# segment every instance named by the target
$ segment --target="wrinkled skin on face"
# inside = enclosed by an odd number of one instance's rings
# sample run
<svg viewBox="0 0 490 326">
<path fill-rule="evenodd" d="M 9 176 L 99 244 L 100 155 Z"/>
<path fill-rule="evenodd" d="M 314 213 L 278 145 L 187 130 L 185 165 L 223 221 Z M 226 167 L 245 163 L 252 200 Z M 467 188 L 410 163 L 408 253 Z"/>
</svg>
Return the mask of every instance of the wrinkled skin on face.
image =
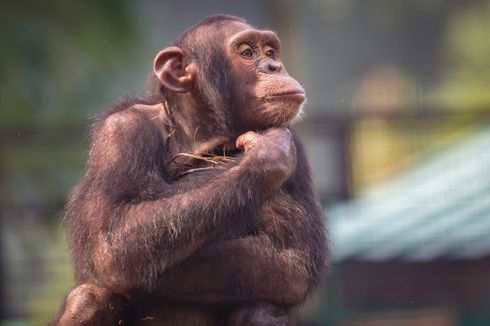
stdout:
<svg viewBox="0 0 490 326">
<path fill-rule="evenodd" d="M 300 113 L 302 105 L 305 100 L 305 92 L 299 83 L 293 78 L 289 76 L 281 60 L 280 53 L 280 41 L 274 32 L 258 30 L 243 24 L 236 24 L 241 25 L 238 31 L 227 37 L 225 41 L 226 52 L 232 65 L 233 82 L 233 91 L 235 98 L 234 107 L 238 130 L 242 131 L 263 129 L 269 127 L 276 127 L 288 125 Z"/>
</svg>

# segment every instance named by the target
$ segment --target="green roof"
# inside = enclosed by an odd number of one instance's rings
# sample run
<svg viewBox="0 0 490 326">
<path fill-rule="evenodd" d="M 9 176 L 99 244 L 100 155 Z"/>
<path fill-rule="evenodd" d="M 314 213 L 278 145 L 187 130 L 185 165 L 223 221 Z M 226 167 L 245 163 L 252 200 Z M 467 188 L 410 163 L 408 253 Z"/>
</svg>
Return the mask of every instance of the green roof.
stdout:
<svg viewBox="0 0 490 326">
<path fill-rule="evenodd" d="M 484 131 L 463 141 L 444 151 L 433 154 L 431 158 L 419 163 L 416 167 L 397 178 L 378 186 L 359 198 L 328 208 L 327 212 L 330 222 L 330 233 L 332 244 L 332 253 L 334 261 L 341 261 L 349 259 L 367 261 L 383 261 L 397 259 L 412 261 L 424 261 L 439 258 L 460 259 L 479 258 L 490 254 L 490 131 Z"/>
</svg>

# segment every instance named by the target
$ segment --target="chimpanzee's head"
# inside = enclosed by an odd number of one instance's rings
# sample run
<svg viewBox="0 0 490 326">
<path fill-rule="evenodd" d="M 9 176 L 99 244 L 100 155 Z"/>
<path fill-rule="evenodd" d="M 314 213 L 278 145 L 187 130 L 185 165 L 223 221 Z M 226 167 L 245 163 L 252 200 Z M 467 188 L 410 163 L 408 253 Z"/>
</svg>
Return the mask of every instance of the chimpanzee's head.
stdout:
<svg viewBox="0 0 490 326">
<path fill-rule="evenodd" d="M 287 125 L 298 115 L 305 100 L 304 90 L 296 80 L 289 76 L 280 58 L 280 41 L 273 31 L 255 29 L 240 18 L 226 15 L 215 15 L 207 18 L 185 32 L 169 47 L 159 52 L 154 61 L 154 74 L 159 83 L 159 90 L 167 101 L 184 105 L 191 105 L 196 110 L 206 111 L 213 121 L 225 124 L 235 135 L 250 130 L 259 130 L 267 128 Z"/>
</svg>

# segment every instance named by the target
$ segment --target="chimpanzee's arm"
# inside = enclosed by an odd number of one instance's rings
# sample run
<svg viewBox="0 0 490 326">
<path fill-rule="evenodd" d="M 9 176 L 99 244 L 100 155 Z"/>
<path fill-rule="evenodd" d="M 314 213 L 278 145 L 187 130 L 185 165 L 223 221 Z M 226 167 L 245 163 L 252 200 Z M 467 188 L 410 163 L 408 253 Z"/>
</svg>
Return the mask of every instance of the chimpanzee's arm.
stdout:
<svg viewBox="0 0 490 326">
<path fill-rule="evenodd" d="M 263 300 L 286 305 L 297 305 L 304 299 L 308 286 L 310 272 L 307 268 L 307 258 L 301 250 L 291 249 L 276 250 L 266 235 L 252 237 L 229 240 L 206 246 L 182 264 L 162 276 L 158 289 L 159 293 L 164 297 L 182 301 L 206 304 L 222 303 L 227 304 L 236 304 L 259 300 Z"/>
<path fill-rule="evenodd" d="M 85 177 L 70 199 L 67 212 L 70 225 L 70 235 L 79 282 L 92 282 L 116 292 L 122 292 L 137 287 L 154 285 L 160 274 L 188 257 L 218 233 L 226 229 L 235 221 L 255 214 L 256 207 L 288 177 L 295 161 L 294 143 L 287 131 L 277 130 L 262 147 L 248 153 L 237 163 L 222 170 L 192 175 L 191 182 L 181 181 L 169 182 L 165 180 L 165 148 L 164 135 L 157 124 L 137 110 L 128 109 L 109 116 L 95 131 Z"/>
<path fill-rule="evenodd" d="M 202 303 L 238 303 L 256 300 L 264 300 L 287 305 L 296 305 L 303 301 L 307 292 L 317 284 L 325 267 L 327 251 L 327 240 L 324 226 L 325 218 L 313 192 L 308 167 L 301 144 L 296 142 L 298 160 L 296 172 L 278 193 L 266 203 L 267 210 L 261 212 L 263 219 L 272 219 L 279 214 L 276 228 L 265 227 L 255 236 L 225 241 L 206 246 L 183 263 L 163 275 L 160 281 L 159 290 L 161 294 L 178 300 Z"/>
</svg>

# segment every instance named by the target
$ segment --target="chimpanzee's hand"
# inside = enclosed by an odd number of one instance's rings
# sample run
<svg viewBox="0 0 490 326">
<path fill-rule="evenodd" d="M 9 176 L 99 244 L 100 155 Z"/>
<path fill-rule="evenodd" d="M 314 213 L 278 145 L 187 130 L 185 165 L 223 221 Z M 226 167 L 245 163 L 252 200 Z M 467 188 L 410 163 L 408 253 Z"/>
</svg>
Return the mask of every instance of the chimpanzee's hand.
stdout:
<svg viewBox="0 0 490 326">
<path fill-rule="evenodd" d="M 265 179 L 264 184 L 272 189 L 278 189 L 282 184 L 294 171 L 296 164 L 296 149 L 291 132 L 286 128 L 271 128 L 261 135 L 250 131 L 238 137 L 236 143 L 236 147 L 245 150 L 244 164 L 249 164 L 248 166 L 258 173 L 262 174 Z"/>
</svg>

